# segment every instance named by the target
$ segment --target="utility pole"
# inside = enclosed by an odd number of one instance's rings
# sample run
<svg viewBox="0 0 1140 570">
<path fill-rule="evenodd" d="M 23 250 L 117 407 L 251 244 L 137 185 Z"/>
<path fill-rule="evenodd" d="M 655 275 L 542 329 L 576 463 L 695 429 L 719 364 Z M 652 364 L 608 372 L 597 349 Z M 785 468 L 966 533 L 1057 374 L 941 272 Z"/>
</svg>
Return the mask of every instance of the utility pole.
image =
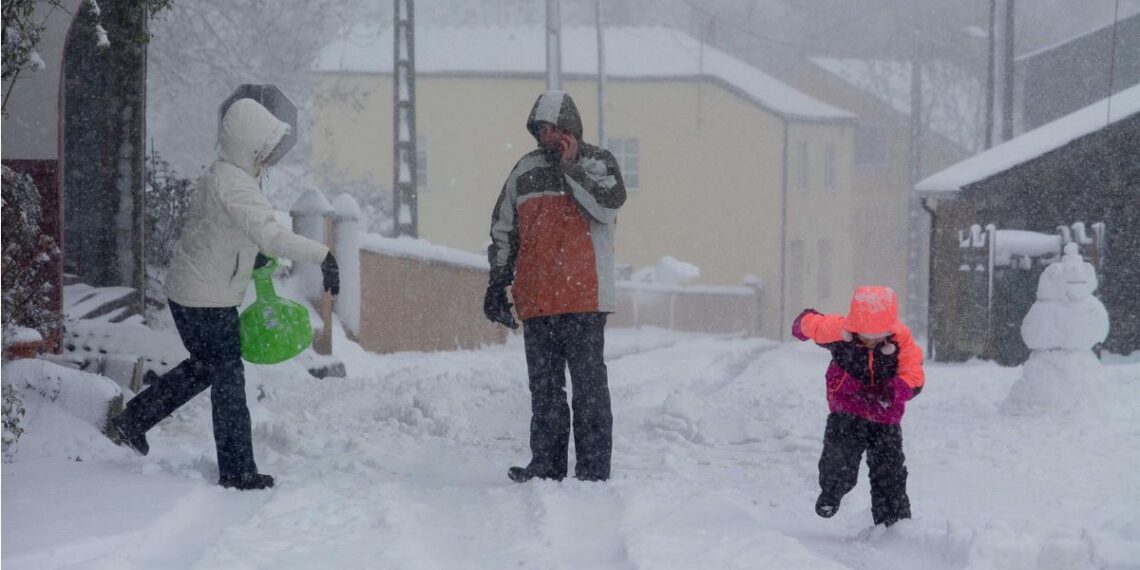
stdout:
<svg viewBox="0 0 1140 570">
<path fill-rule="evenodd" d="M 997 0 L 989 0 L 989 18 L 988 49 L 987 76 L 985 102 L 985 127 L 984 148 L 988 149 L 993 146 L 994 124 L 995 115 L 994 111 L 996 88 L 996 60 L 997 24 L 996 20 L 997 14 Z"/>
<path fill-rule="evenodd" d="M 603 0 L 596 0 L 597 53 L 598 57 L 598 144 L 603 148 L 608 148 L 608 137 L 606 125 L 606 82 L 603 19 L 602 4 Z"/>
<path fill-rule="evenodd" d="M 924 55 L 923 48 L 923 38 L 916 32 L 912 40 L 912 53 L 910 87 L 910 135 L 908 165 L 909 188 L 913 188 L 922 175 L 923 103 L 922 88 L 923 80 L 922 71 Z M 918 201 L 913 191 L 907 193 L 908 215 L 907 231 L 908 239 L 907 251 L 906 306 L 906 317 L 909 323 L 921 323 L 925 313 L 920 307 L 923 296 L 921 289 L 921 265 L 922 221 Z"/>
<path fill-rule="evenodd" d="M 394 57 L 393 74 L 394 96 L 393 119 L 393 197 L 394 235 L 418 237 L 417 162 L 415 104 L 414 9 L 414 0 L 394 0 Z"/>
<path fill-rule="evenodd" d="M 1013 138 L 1014 114 L 1014 40 L 1015 0 L 1006 0 L 1005 24 L 1003 38 L 1004 43 L 1003 64 L 1004 69 L 1002 127 L 1002 140 L 1007 141 Z"/>
<path fill-rule="evenodd" d="M 560 0 L 547 0 L 546 7 L 546 36 L 547 90 L 561 90 L 561 34 L 560 11 Z"/>
</svg>

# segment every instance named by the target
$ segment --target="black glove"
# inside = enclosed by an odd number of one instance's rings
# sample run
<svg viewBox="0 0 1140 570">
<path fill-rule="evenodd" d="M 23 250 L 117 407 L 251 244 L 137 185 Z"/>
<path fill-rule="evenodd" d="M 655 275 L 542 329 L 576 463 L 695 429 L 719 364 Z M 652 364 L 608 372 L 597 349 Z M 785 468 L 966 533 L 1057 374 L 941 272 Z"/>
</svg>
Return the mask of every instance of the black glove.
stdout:
<svg viewBox="0 0 1140 570">
<path fill-rule="evenodd" d="M 321 264 L 321 268 L 323 279 L 323 287 L 324 291 L 329 292 L 334 296 L 339 295 L 339 271 L 336 260 L 331 251 L 330 251 L 324 260 Z"/>
<path fill-rule="evenodd" d="M 492 284 L 488 286 L 485 294 L 484 303 L 484 312 L 487 319 L 512 329 L 517 329 L 519 325 L 513 316 L 511 311 L 512 303 L 509 302 L 505 287 L 499 287 Z"/>
<path fill-rule="evenodd" d="M 512 305 L 508 299 L 506 288 L 510 283 L 510 273 L 500 268 L 491 269 L 489 282 L 484 299 L 484 311 L 486 318 L 492 322 L 497 323 L 512 329 L 517 329 L 519 325 L 511 312 Z"/>
<path fill-rule="evenodd" d="M 254 269 L 259 269 L 263 267 L 269 263 L 270 258 L 266 256 L 259 252 L 255 258 Z"/>
</svg>

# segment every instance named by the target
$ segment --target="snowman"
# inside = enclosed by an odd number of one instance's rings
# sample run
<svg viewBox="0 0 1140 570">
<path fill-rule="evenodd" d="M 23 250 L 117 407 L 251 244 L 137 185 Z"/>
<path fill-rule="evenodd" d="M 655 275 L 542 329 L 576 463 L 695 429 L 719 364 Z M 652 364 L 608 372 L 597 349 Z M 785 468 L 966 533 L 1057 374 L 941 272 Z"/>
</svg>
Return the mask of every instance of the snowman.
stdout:
<svg viewBox="0 0 1140 570">
<path fill-rule="evenodd" d="M 1065 244 L 1061 260 L 1047 267 L 1039 279 L 1037 298 L 1022 323 L 1021 334 L 1031 353 L 1023 368 L 1022 377 L 1016 381 L 1002 406 L 1002 412 L 1019 415 L 1099 409 L 1097 395 L 1104 393 L 1101 385 L 1105 380 L 1105 370 L 1091 348 L 1104 341 L 1109 331 L 1109 318 L 1104 305 L 1092 294 L 1099 285 L 1094 268 L 1080 256 L 1076 242 Z"/>
</svg>

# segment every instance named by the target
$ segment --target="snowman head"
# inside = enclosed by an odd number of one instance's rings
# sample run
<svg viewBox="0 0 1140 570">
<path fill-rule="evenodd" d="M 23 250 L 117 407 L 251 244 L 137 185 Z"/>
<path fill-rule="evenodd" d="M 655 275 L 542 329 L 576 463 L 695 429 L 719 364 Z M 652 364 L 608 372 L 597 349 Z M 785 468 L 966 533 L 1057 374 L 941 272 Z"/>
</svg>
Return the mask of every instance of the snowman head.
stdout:
<svg viewBox="0 0 1140 570">
<path fill-rule="evenodd" d="M 1082 259 L 1076 243 L 1072 242 L 1065 245 L 1062 259 L 1046 268 L 1040 279 L 1037 294 L 1039 300 L 1063 300 L 1076 301 L 1090 296 L 1097 288 L 1098 282 L 1093 266 Z"/>
</svg>

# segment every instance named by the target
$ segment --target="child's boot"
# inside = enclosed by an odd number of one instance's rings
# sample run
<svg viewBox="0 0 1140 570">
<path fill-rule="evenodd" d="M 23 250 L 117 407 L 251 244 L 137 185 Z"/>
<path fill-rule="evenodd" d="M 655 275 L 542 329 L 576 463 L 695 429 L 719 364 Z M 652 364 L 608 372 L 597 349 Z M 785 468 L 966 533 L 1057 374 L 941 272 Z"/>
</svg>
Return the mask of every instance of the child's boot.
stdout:
<svg viewBox="0 0 1140 570">
<path fill-rule="evenodd" d="M 815 508 L 817 515 L 824 518 L 831 518 L 838 510 L 841 499 L 833 497 L 826 493 L 821 493 L 817 500 Z"/>
</svg>

